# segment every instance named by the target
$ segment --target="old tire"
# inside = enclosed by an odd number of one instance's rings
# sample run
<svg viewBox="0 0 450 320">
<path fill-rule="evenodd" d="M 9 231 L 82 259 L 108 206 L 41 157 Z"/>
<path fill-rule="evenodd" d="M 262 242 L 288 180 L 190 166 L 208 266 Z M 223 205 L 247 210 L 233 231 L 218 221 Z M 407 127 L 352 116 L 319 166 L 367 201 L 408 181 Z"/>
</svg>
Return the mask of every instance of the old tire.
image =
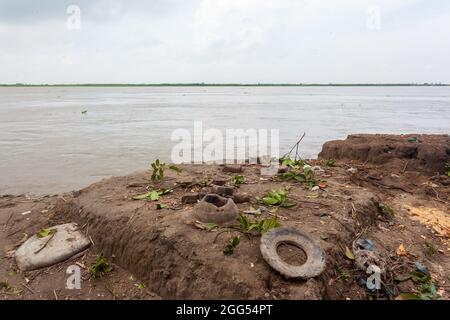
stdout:
<svg viewBox="0 0 450 320">
<path fill-rule="evenodd" d="M 308 235 L 298 230 L 291 228 L 277 228 L 269 231 L 261 237 L 260 248 L 263 257 L 270 266 L 282 274 L 289 278 L 301 278 L 305 279 L 315 277 L 321 274 L 325 268 L 325 254 L 321 246 Z M 299 266 L 292 265 L 284 262 L 278 254 L 277 247 L 284 243 L 290 244 L 302 249 L 305 253 L 307 257 L 307 261 L 303 265 Z"/>
</svg>

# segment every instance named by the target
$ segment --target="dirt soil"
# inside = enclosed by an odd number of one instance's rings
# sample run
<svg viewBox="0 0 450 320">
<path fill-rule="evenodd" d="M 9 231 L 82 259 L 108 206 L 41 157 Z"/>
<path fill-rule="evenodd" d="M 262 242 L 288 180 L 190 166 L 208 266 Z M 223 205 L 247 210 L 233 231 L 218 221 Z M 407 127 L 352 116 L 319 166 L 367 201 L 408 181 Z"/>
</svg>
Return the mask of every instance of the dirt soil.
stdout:
<svg viewBox="0 0 450 320">
<path fill-rule="evenodd" d="M 314 178 L 321 189 L 314 191 L 304 183 L 282 180 L 278 177 L 262 177 L 260 165 L 243 164 L 232 168 L 242 169 L 242 173 L 229 172 L 229 167 L 214 165 L 182 165 L 180 174 L 166 168 L 164 179 L 155 183 L 150 181 L 151 171 L 138 172 L 127 176 L 105 179 L 77 192 L 39 197 L 26 195 L 0 197 L 0 299 L 309 299 L 399 299 L 402 292 L 423 293 L 423 284 L 405 277 L 415 270 L 414 262 L 419 262 L 428 268 L 437 291 L 434 297 L 450 299 L 450 202 L 450 177 L 439 173 L 437 162 L 448 161 L 448 157 L 440 160 L 419 156 L 421 147 L 409 158 L 396 151 L 404 142 L 407 136 L 374 136 L 373 141 L 366 134 L 363 139 L 371 146 L 381 141 L 388 146 L 389 160 L 378 161 L 379 153 L 374 151 L 372 156 L 363 156 L 361 138 L 349 137 L 347 142 L 331 142 L 326 144 L 318 160 L 306 161 L 313 166 L 320 166 L 325 171 L 315 173 Z M 287 279 L 271 268 L 260 255 L 260 235 L 247 235 L 236 229 L 221 227 L 208 231 L 196 222 L 192 215 L 195 204 L 182 203 L 183 196 L 211 192 L 212 185 L 232 185 L 231 180 L 237 174 L 245 176 L 245 182 L 234 190 L 234 194 L 249 196 L 250 202 L 237 204 L 242 214 L 250 219 L 268 219 L 276 215 L 281 226 L 301 229 L 318 241 L 326 252 L 327 265 L 325 271 L 315 279 L 303 280 Z M 32 272 L 19 272 L 11 255 L 22 242 L 42 228 L 73 221 L 77 223 L 93 244 L 89 249 L 62 263 Z M 378 262 L 386 265 L 382 290 L 370 293 L 365 286 L 366 271 L 358 268 L 351 255 L 344 254 L 358 237 L 373 240 Z M 252 207 L 259 208 L 257 197 L 263 198 L 269 190 L 287 189 L 289 200 L 296 203 L 295 207 L 266 211 L 257 216 L 242 213 Z M 83 268 L 82 290 L 65 290 L 67 266 L 76 263 Z M 101 252 L 113 266 L 113 270 L 100 279 L 91 278 L 89 268 Z M 295 265 L 306 261 L 300 250 L 284 246 L 278 250 L 284 260 Z M 157 201 L 131 199 L 136 195 L 163 189 L 174 190 Z M 415 136 L 420 141 L 436 141 L 437 148 L 450 147 L 448 136 Z M 228 239 L 240 235 L 240 243 L 231 255 L 224 255 L 223 249 Z M 326 164 L 330 158 L 338 159 L 334 167 Z M 355 140 L 356 153 L 350 150 L 351 140 Z M 425 170 L 423 165 L 433 164 L 433 169 Z M 158 209 L 157 204 L 165 204 L 164 208 Z M 440 159 L 441 153 L 434 153 Z"/>
</svg>

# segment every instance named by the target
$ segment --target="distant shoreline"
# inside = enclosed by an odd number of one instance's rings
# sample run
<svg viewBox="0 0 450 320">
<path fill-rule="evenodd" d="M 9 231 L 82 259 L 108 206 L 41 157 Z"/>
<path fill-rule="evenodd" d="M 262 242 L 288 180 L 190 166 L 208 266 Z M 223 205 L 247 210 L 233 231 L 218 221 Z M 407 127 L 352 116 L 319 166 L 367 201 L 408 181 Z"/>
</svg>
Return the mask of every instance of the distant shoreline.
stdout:
<svg viewBox="0 0 450 320">
<path fill-rule="evenodd" d="M 415 87 L 446 86 L 450 86 L 450 84 L 433 83 L 413 84 L 415 83 L 397 84 L 372 84 L 368 83 L 354 84 L 348 83 L 350 84 L 301 84 L 303 83 L 295 84 L 269 84 L 271 83 L 263 84 L 259 84 L 246 83 L 248 84 L 230 83 L 219 84 L 211 83 L 171 83 L 149 84 L 122 84 L 106 83 L 66 84 L 24 84 L 19 83 L 15 84 L 0 84 L 0 87 Z"/>
</svg>

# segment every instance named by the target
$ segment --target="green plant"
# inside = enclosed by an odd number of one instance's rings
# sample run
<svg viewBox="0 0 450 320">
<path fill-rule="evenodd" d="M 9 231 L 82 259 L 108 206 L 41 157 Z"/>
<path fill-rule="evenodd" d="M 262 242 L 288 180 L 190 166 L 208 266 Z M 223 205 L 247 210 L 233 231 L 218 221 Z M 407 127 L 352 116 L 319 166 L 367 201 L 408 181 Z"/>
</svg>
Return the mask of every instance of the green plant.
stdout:
<svg viewBox="0 0 450 320">
<path fill-rule="evenodd" d="M 314 173 L 311 166 L 307 165 L 305 165 L 302 170 L 293 168 L 289 170 L 290 171 L 284 173 L 280 173 L 278 176 L 280 179 L 288 181 L 289 180 L 294 180 L 301 183 L 305 183 L 310 189 L 316 185 L 316 181 L 314 179 Z"/>
<path fill-rule="evenodd" d="M 436 286 L 433 281 L 430 275 L 423 273 L 419 271 L 414 271 L 409 274 L 409 276 L 403 280 L 407 280 L 409 277 L 415 283 L 421 284 L 418 289 L 418 293 L 406 292 L 401 293 L 400 295 L 403 299 L 408 300 L 439 300 L 443 298 L 437 293 Z"/>
<path fill-rule="evenodd" d="M 240 237 L 238 236 L 234 236 L 228 240 L 224 247 L 223 252 L 225 255 L 229 255 L 233 254 L 235 248 L 239 245 L 240 241 Z"/>
<path fill-rule="evenodd" d="M 178 174 L 182 172 L 182 169 L 178 166 L 174 164 L 170 164 L 169 166 L 169 170 L 170 169 L 178 173 Z"/>
<path fill-rule="evenodd" d="M 338 265 L 335 268 L 336 272 L 338 273 L 339 277 L 345 281 L 349 280 L 351 277 L 350 271 L 345 269 L 342 267 Z"/>
<path fill-rule="evenodd" d="M 136 287 L 141 290 L 145 288 L 145 285 L 142 283 L 138 283 L 140 284 L 135 284 Z"/>
<path fill-rule="evenodd" d="M 43 229 L 39 230 L 36 234 L 37 238 L 43 238 L 49 236 L 51 234 L 51 230 L 49 229 Z"/>
<path fill-rule="evenodd" d="M 156 209 L 159 210 L 163 209 L 167 206 L 165 204 L 157 203 L 156 205 Z"/>
<path fill-rule="evenodd" d="M 164 175 L 164 171 L 166 164 L 162 162 L 158 159 L 156 159 L 151 165 L 151 166 L 153 170 L 151 177 L 151 180 L 154 181 L 163 179 Z"/>
<path fill-rule="evenodd" d="M 171 189 L 162 189 L 164 190 L 155 191 L 157 190 L 150 191 L 144 194 L 138 195 L 132 197 L 133 200 L 143 200 L 158 201 L 160 198 L 160 196 L 165 195 L 174 191 Z"/>
<path fill-rule="evenodd" d="M 95 262 L 92 266 L 90 270 L 94 278 L 99 278 L 103 277 L 106 273 L 108 273 L 113 270 L 112 269 L 105 257 L 101 253 L 97 258 Z"/>
<path fill-rule="evenodd" d="M 234 175 L 236 176 L 232 177 L 232 184 L 236 186 L 238 186 L 244 183 L 245 181 L 245 177 L 241 175 Z"/>
<path fill-rule="evenodd" d="M 292 160 L 292 159 L 288 157 L 286 158 L 281 158 L 280 160 L 282 165 L 285 165 L 293 169 L 299 169 L 305 165 L 306 163 L 305 161 L 301 159 L 297 160 Z"/>
<path fill-rule="evenodd" d="M 240 226 L 239 224 L 239 229 L 246 233 L 250 233 L 263 234 L 270 230 L 274 228 L 280 227 L 280 225 L 276 216 L 273 217 L 269 219 L 265 219 L 259 220 L 257 219 L 253 221 L 242 215 L 240 215 L 239 220 Z"/>
<path fill-rule="evenodd" d="M 336 160 L 334 159 L 329 159 L 328 161 L 327 159 L 326 166 L 331 167 L 335 167 L 336 165 Z"/>
<path fill-rule="evenodd" d="M 446 174 L 449 178 L 450 176 L 450 162 L 446 162 L 445 166 Z"/>
<path fill-rule="evenodd" d="M 384 203 L 379 203 L 378 206 L 383 214 L 385 216 L 391 218 L 394 216 L 395 212 L 393 208 L 388 205 Z"/>
<path fill-rule="evenodd" d="M 293 202 L 289 202 L 287 199 L 288 192 L 284 190 L 280 190 L 276 191 L 273 190 L 268 192 L 266 196 L 261 199 L 257 198 L 260 202 L 262 204 L 270 206 L 279 206 L 285 208 L 293 207 L 297 204 Z"/>
<path fill-rule="evenodd" d="M 426 241 L 428 242 L 425 242 L 426 249 L 428 253 L 432 255 L 438 253 L 438 247 L 432 242 L 430 241 Z"/>
</svg>

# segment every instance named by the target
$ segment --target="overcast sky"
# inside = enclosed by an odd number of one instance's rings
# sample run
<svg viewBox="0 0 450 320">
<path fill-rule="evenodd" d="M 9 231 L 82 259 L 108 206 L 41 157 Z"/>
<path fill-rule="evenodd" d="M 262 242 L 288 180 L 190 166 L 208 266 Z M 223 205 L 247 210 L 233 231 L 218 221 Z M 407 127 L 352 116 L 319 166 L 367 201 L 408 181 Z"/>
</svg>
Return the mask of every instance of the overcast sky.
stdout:
<svg viewBox="0 0 450 320">
<path fill-rule="evenodd" d="M 0 0 L 0 83 L 160 83 L 164 82 L 265 83 L 363 83 L 437 82 L 450 83 L 450 0 L 182 0 Z"/>
</svg>

